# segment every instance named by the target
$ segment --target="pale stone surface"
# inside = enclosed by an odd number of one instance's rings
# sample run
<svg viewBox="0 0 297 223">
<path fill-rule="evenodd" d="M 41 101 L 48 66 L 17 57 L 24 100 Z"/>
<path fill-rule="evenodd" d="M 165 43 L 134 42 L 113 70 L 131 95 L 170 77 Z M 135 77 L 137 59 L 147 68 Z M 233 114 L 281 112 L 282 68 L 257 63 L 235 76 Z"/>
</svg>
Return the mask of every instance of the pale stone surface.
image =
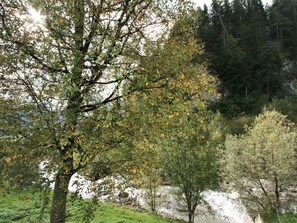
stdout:
<svg viewBox="0 0 297 223">
<path fill-rule="evenodd" d="M 253 221 L 248 215 L 245 208 L 239 201 L 237 193 L 227 193 L 212 191 L 208 191 L 204 193 L 205 199 L 209 206 L 213 209 L 214 215 L 209 214 L 206 207 L 204 206 L 198 208 L 195 218 L 195 222 L 214 223 L 252 223 Z M 143 209 L 151 210 L 144 196 L 144 191 L 129 187 L 124 188 L 120 185 L 128 184 L 120 177 L 114 177 L 110 179 L 114 184 L 114 191 L 111 193 L 103 193 L 104 195 L 98 199 L 102 201 L 112 200 L 114 202 L 120 202 L 120 193 L 123 192 L 127 194 L 127 198 L 126 201 L 131 201 L 132 205 L 139 204 Z M 185 211 L 181 211 L 180 204 L 176 201 L 172 187 L 168 186 L 163 186 L 158 189 L 157 208 L 157 212 L 158 214 L 172 218 L 187 220 L 187 215 Z M 96 185 L 83 177 L 76 174 L 72 177 L 69 189 L 70 192 L 78 191 L 83 198 L 90 198 L 95 195 L 94 188 Z M 98 184 L 102 184 L 102 180 L 97 182 Z"/>
<path fill-rule="evenodd" d="M 213 215 L 208 212 L 206 206 L 199 206 L 195 216 L 195 222 L 212 223 L 253 223 L 252 219 L 248 215 L 245 208 L 239 201 L 237 193 L 231 193 L 229 194 L 221 192 L 212 191 L 208 191 L 204 193 L 204 198 L 213 211 Z M 175 199 L 174 193 L 170 186 L 164 186 L 159 189 L 158 201 L 157 212 L 162 215 L 173 218 L 187 220 L 187 214 L 183 211 L 179 211 L 180 207 Z M 140 205 L 145 208 L 149 210 L 149 207 L 142 195 L 139 200 Z"/>
<path fill-rule="evenodd" d="M 83 198 L 90 198 L 94 197 L 100 187 L 101 195 L 97 198 L 101 201 L 121 202 L 120 193 L 124 193 L 127 197 L 126 200 L 131 201 L 131 205 L 139 205 L 143 208 L 149 210 L 150 208 L 145 198 L 143 190 L 139 190 L 133 187 L 129 187 L 129 183 L 123 178 L 119 176 L 113 176 L 106 179 L 93 182 L 78 174 L 73 174 L 69 187 L 69 192 L 76 192 Z M 214 191 L 208 191 L 204 193 L 204 198 L 208 205 L 212 208 L 214 215 L 209 214 L 208 209 L 204 206 L 198 208 L 195 218 L 195 223 L 201 222 L 206 223 L 254 223 L 248 215 L 244 206 L 239 201 L 237 193 L 226 193 Z M 180 219 L 187 220 L 187 215 L 185 211 L 181 211 L 180 206 L 176 200 L 174 195 L 173 188 L 169 186 L 163 186 L 158 189 L 157 213 L 164 216 Z M 50 174 L 44 171 L 47 162 L 42 162 L 40 166 L 42 176 L 53 181 L 54 177 L 54 173 Z M 102 186 L 104 181 L 104 180 L 108 180 L 113 183 L 112 192 L 110 192 L 110 188 Z M 50 186 L 53 190 L 55 184 L 51 182 Z M 256 223 L 262 223 L 258 218 Z"/>
</svg>

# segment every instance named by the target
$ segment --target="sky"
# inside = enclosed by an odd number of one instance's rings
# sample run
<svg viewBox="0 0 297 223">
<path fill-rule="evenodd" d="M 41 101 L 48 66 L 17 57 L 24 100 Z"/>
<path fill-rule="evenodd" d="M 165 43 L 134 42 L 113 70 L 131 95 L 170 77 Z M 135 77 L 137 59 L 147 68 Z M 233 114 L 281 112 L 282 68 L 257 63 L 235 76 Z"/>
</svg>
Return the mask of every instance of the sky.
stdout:
<svg viewBox="0 0 297 223">
<path fill-rule="evenodd" d="M 203 7 L 204 3 L 205 4 L 208 6 L 210 6 L 210 5 L 212 1 L 213 0 L 191 0 L 198 6 Z M 272 2 L 272 0 L 262 0 L 264 7 L 266 4 L 267 3 L 270 5 Z M 229 0 L 231 1 L 233 0 Z"/>
</svg>

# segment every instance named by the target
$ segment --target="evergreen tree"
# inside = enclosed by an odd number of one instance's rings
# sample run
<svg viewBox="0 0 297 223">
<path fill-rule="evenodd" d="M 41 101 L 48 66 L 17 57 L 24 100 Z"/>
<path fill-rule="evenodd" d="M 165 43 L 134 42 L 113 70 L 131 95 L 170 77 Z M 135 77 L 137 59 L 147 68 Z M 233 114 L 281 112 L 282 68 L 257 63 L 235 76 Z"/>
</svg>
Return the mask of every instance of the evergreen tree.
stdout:
<svg viewBox="0 0 297 223">
<path fill-rule="evenodd" d="M 281 96 L 282 90 L 282 86 L 285 81 L 283 74 L 282 76 L 283 54 L 278 43 L 271 42 L 271 38 L 269 34 L 270 15 L 268 9 L 265 9 L 261 0 L 250 0 L 246 1 L 240 0 L 236 0 L 232 2 L 227 1 L 221 2 L 222 1 L 213 0 L 211 8 L 202 10 L 200 8 L 201 22 L 197 32 L 199 36 L 205 44 L 206 54 L 210 63 L 210 68 L 211 72 L 218 76 L 222 84 L 221 91 L 224 99 L 214 106 L 220 109 L 224 114 L 233 115 L 240 113 L 258 113 L 263 105 L 271 101 L 273 97 Z"/>
<path fill-rule="evenodd" d="M 283 49 L 283 51 L 286 57 L 291 60 L 297 60 L 297 2 L 294 0 L 276 0 L 271 7 L 270 12 L 270 34 L 273 39 L 281 42 Z"/>
</svg>

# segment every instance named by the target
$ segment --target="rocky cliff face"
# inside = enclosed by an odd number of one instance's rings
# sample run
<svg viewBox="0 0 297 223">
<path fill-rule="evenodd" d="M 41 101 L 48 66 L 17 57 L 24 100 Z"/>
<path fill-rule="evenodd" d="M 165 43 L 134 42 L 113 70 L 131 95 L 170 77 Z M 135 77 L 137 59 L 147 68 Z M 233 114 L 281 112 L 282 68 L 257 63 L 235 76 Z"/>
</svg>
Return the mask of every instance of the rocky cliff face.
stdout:
<svg viewBox="0 0 297 223">
<path fill-rule="evenodd" d="M 84 177 L 77 174 L 73 175 L 68 189 L 72 192 L 78 192 L 79 195 L 84 198 L 91 198 L 96 196 L 103 202 L 116 202 L 131 206 L 138 206 L 145 209 L 150 210 L 150 207 L 144 190 L 138 189 L 131 187 L 129 182 L 120 176 L 116 177 L 117 176 L 108 177 L 103 180 L 99 180 L 95 182 L 88 180 Z M 237 193 L 227 193 L 208 190 L 204 195 L 205 204 L 199 206 L 198 210 L 196 211 L 195 222 L 212 223 L 264 223 L 260 216 L 260 215 L 251 218 L 246 208 L 240 201 Z M 174 189 L 170 186 L 162 186 L 158 188 L 157 201 L 157 213 L 164 216 L 180 219 L 187 220 L 187 215 L 180 201 L 176 200 L 174 193 Z M 296 184 L 292 185 L 282 193 L 282 201 L 291 201 L 285 209 L 297 213 L 297 181 Z M 53 178 L 54 174 L 49 174 L 45 172 L 41 171 L 43 176 L 49 179 Z M 54 188 L 53 182 L 49 187 Z M 103 183 L 106 179 L 107 184 Z"/>
<path fill-rule="evenodd" d="M 209 190 L 203 194 L 205 203 L 197 208 L 195 216 L 195 222 L 200 223 L 200 222 L 207 223 L 253 223 L 245 208 L 239 200 L 237 193 L 227 193 Z M 183 220 L 187 220 L 187 214 L 183 206 L 180 201 L 176 200 L 174 193 L 174 189 L 170 186 L 161 186 L 158 191 L 158 196 L 157 203 L 158 201 L 157 212 L 160 214 L 168 217 L 181 219 Z M 140 206 L 144 208 L 149 210 L 149 206 L 144 196 L 142 195 L 138 198 Z M 145 194 L 142 191 L 141 194 Z"/>
<path fill-rule="evenodd" d="M 281 201 L 284 205 L 281 211 L 284 212 L 291 212 L 297 214 L 297 181 L 293 184 L 292 184 L 287 188 L 282 191 Z"/>
</svg>

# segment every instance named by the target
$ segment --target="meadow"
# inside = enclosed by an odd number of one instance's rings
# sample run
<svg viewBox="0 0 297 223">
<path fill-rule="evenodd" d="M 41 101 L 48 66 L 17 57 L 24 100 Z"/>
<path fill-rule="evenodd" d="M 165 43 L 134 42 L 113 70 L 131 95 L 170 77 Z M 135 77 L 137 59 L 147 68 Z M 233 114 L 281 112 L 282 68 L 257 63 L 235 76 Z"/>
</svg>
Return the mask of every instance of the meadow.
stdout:
<svg viewBox="0 0 297 223">
<path fill-rule="evenodd" d="M 85 222 L 98 223 L 182 223 L 183 221 L 168 219 L 147 212 L 139 209 L 123 207 L 115 204 L 94 203 L 88 200 L 84 200 L 77 198 L 72 194 L 69 198 L 69 201 L 67 205 L 67 214 L 66 223 L 73 223 Z M 50 199 L 47 199 L 42 193 L 38 192 L 19 190 L 13 190 L 8 193 L 0 190 L 0 223 L 10 223 L 14 222 L 23 223 L 38 223 L 49 222 L 50 203 Z"/>
</svg>

